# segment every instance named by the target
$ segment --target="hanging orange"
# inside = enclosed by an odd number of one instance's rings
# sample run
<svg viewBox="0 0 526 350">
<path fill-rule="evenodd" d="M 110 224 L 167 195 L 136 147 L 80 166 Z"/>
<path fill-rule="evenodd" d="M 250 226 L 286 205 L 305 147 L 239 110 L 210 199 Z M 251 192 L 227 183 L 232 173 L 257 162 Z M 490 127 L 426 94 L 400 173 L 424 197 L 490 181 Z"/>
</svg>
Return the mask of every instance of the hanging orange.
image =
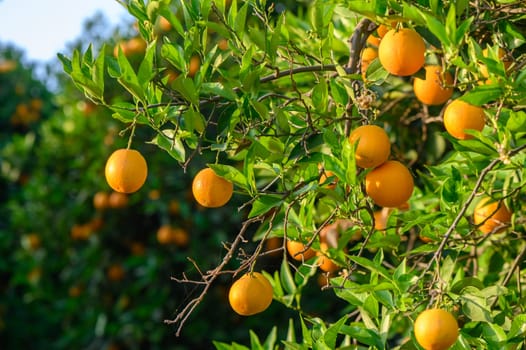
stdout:
<svg viewBox="0 0 526 350">
<path fill-rule="evenodd" d="M 381 64 L 391 74 L 399 76 L 408 76 L 414 74 L 423 67 L 425 60 L 425 54 L 426 48 L 425 43 L 421 36 L 413 29 L 403 28 L 398 30 L 394 29 L 387 32 L 381 40 L 379 45 L 378 56 Z"/>
</svg>

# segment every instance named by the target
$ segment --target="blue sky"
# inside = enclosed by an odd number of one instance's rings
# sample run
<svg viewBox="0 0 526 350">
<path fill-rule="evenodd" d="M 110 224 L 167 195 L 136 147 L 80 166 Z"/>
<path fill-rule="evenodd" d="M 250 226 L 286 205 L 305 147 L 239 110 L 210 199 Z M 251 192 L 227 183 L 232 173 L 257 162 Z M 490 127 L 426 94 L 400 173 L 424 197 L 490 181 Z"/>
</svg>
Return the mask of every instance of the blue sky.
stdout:
<svg viewBox="0 0 526 350">
<path fill-rule="evenodd" d="M 115 0 L 0 0 L 0 42 L 4 43 L 11 42 L 24 50 L 28 59 L 45 62 L 55 58 L 57 52 L 63 51 L 66 43 L 72 41 L 80 36 L 85 19 L 93 16 L 98 10 L 102 11 L 112 24 L 116 24 L 129 17 L 125 9 Z"/>
</svg>

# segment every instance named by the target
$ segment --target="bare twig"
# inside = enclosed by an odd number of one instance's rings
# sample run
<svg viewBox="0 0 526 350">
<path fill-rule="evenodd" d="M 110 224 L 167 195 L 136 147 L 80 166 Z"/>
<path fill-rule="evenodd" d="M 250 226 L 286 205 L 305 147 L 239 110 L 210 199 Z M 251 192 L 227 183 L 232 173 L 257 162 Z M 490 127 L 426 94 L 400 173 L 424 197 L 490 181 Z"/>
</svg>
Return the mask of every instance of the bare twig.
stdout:
<svg viewBox="0 0 526 350">
<path fill-rule="evenodd" d="M 201 281 L 193 281 L 185 278 L 178 281 L 187 283 L 200 284 L 204 285 L 204 286 L 200 294 L 189 302 L 177 315 L 175 319 L 171 320 L 165 320 L 165 323 L 170 324 L 179 323 L 176 333 L 178 337 L 185 323 L 195 309 L 201 302 L 203 300 L 209 289 L 214 282 L 221 274 L 226 265 L 229 263 L 238 247 L 245 239 L 244 235 L 250 225 L 256 222 L 262 221 L 265 215 L 260 215 L 245 221 L 235 239 L 228 249 L 226 254 L 221 262 L 218 266 L 204 274 L 200 272 L 201 276 Z"/>
<path fill-rule="evenodd" d="M 488 173 L 492 171 L 498 164 L 502 162 L 502 158 L 495 158 L 482 170 L 476 182 L 474 187 L 466 200 L 460 209 L 457 215 L 443 237 L 441 242 L 438 248 L 434 254 L 431 260 L 423 271 L 421 276 L 424 276 L 429 270 L 434 261 L 438 262 L 440 259 L 445 246 L 451 235 L 454 231 L 470 205 L 475 197 L 483 182 Z M 508 153 L 508 157 L 510 158 L 517 154 L 526 149 L 526 145 L 523 145 L 513 149 Z"/>
</svg>

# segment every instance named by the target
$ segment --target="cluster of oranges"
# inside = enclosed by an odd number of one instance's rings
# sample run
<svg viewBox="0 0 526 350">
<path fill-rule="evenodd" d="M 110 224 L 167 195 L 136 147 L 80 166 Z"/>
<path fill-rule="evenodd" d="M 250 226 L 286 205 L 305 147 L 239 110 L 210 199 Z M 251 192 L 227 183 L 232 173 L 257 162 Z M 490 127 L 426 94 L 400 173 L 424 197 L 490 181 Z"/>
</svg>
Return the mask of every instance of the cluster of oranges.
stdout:
<svg viewBox="0 0 526 350">
<path fill-rule="evenodd" d="M 372 36 L 368 43 L 377 46 L 379 50 L 369 47 L 364 49 L 362 53 L 362 71 L 364 74 L 370 62 L 378 57 L 381 64 L 389 73 L 398 76 L 411 76 L 423 68 L 425 72 L 425 80 L 414 76 L 413 83 L 413 90 L 416 97 L 419 101 L 427 105 L 442 105 L 452 98 L 454 91 L 454 79 L 450 72 L 438 65 L 425 65 L 425 58 L 426 46 L 424 40 L 416 31 L 407 28 L 391 29 L 382 24 L 377 29 L 378 37 Z M 483 108 L 470 104 L 458 98 L 451 101 L 445 108 L 443 112 L 443 123 L 446 131 L 453 137 L 459 140 L 467 140 L 473 138 L 472 131 L 482 131 L 485 125 L 485 116 Z M 511 213 L 501 201 L 493 202 L 483 198 L 475 209 L 474 222 L 482 233 L 500 232 L 511 222 Z M 366 191 L 379 206 L 391 207 L 394 203 L 389 203 L 391 195 L 376 185 L 378 179 L 373 170 L 368 176 L 370 185 L 366 185 Z M 498 48 L 497 59 L 501 60 L 507 72 L 512 62 L 506 59 L 506 53 L 502 48 Z M 385 188 L 396 186 L 401 182 L 401 177 L 389 176 L 390 182 Z M 479 70 L 484 79 L 489 77 L 488 70 L 485 65 L 479 63 Z M 487 48 L 482 51 L 484 57 L 490 56 Z M 391 27 L 396 27 L 397 23 L 391 23 Z M 485 83 L 492 83 L 488 78 Z M 402 174 L 401 166 L 397 165 Z M 394 163 L 389 166 L 394 169 Z"/>
<path fill-rule="evenodd" d="M 426 45 L 424 40 L 415 30 L 407 28 L 396 28 L 390 29 L 382 23 L 377 30 L 379 37 L 371 36 L 368 43 L 374 47 L 367 47 L 362 51 L 361 62 L 362 73 L 364 77 L 368 66 L 377 57 L 384 69 L 393 75 L 404 77 L 413 75 L 422 69 L 425 71 L 425 80 L 414 76 L 413 83 L 413 89 L 415 96 L 420 102 L 431 106 L 445 104 L 453 95 L 454 79 L 450 72 L 439 65 L 434 64 L 426 65 L 425 61 Z M 457 139 L 463 140 L 473 138 L 467 130 L 482 131 L 485 124 L 485 116 L 482 108 L 470 104 L 459 99 L 455 99 L 445 108 L 443 116 L 444 127 L 449 134 Z M 487 78 L 489 75 L 486 66 L 481 64 L 479 68 L 482 75 Z M 504 59 L 505 51 L 499 48 L 498 55 L 499 59 Z M 505 68 L 509 69 L 510 61 L 504 61 Z M 484 49 L 483 56 L 488 57 L 488 50 Z M 391 23 L 392 27 L 396 27 L 397 23 Z"/>
</svg>

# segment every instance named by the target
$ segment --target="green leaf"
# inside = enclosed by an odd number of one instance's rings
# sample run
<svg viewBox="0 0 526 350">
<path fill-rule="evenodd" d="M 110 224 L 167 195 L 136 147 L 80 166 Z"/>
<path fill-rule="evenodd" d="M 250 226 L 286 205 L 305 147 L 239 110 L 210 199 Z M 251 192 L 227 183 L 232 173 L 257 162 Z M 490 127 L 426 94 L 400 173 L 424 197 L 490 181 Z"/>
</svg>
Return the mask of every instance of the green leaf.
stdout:
<svg viewBox="0 0 526 350">
<path fill-rule="evenodd" d="M 247 190 L 248 188 L 247 180 L 243 173 L 233 166 L 221 164 L 214 164 L 210 163 L 206 165 L 211 168 L 217 175 L 222 177 L 231 182 L 238 187 Z"/>
<path fill-rule="evenodd" d="M 460 298 L 462 305 L 462 313 L 472 321 L 493 322 L 489 308 L 487 304 L 487 299 L 481 296 L 480 297 L 480 292 L 477 288 L 473 287 L 467 287 L 463 289 L 463 293 Z"/>
<path fill-rule="evenodd" d="M 167 43 L 164 43 L 161 47 L 161 56 L 165 59 L 179 71 L 184 71 L 186 63 L 185 64 L 184 53 L 182 47 Z"/>
<path fill-rule="evenodd" d="M 518 132 L 526 132 L 526 112 L 522 111 L 510 111 L 509 119 L 508 120 L 506 124 L 506 128 L 513 132 L 517 133 Z"/>
<path fill-rule="evenodd" d="M 188 101 L 195 106 L 199 106 L 199 96 L 192 78 L 185 77 L 181 75 L 173 81 L 172 85 L 174 89 L 182 95 L 184 99 Z"/>
<path fill-rule="evenodd" d="M 345 315 L 336 322 L 329 327 L 325 332 L 323 336 L 324 343 L 331 349 L 335 349 L 337 348 L 336 344 L 338 335 L 340 334 L 340 331 L 342 327 L 346 322 L 349 316 Z"/>
<path fill-rule="evenodd" d="M 378 349 L 385 349 L 381 341 L 381 337 L 374 331 L 370 329 L 367 329 L 363 323 L 352 323 L 350 326 L 342 325 L 341 329 L 341 333 L 349 336 L 354 339 L 355 339 L 359 342 L 367 345 L 376 347 Z"/>
<path fill-rule="evenodd" d="M 101 49 L 99 54 L 93 65 L 92 70 L 92 78 L 97 87 L 100 91 L 101 93 L 101 97 L 103 97 L 104 89 L 104 84 L 105 62 L 105 54 L 104 56 L 105 48 L 105 44 L 104 44 Z"/>
<path fill-rule="evenodd" d="M 119 45 L 118 54 L 118 59 L 119 71 L 117 77 L 118 82 L 129 92 L 140 101 L 145 101 L 145 96 L 144 91 L 141 85 L 133 68 L 127 58 L 124 54 L 122 50 Z"/>
<path fill-rule="evenodd" d="M 526 314 L 521 314 L 519 315 L 515 315 L 513 318 L 511 326 L 508 335 L 508 340 L 518 339 L 522 339 L 523 340 L 526 336 Z"/>
<path fill-rule="evenodd" d="M 263 350 L 263 348 L 259 339 L 257 335 L 254 331 L 250 330 L 249 332 L 250 336 L 251 347 L 249 348 L 252 350 Z"/>
<path fill-rule="evenodd" d="M 140 84 L 143 90 L 146 90 L 150 82 L 154 77 L 156 73 L 155 73 L 153 68 L 154 64 L 154 60 L 156 48 L 156 41 L 151 42 L 147 48 L 143 59 L 140 65 L 137 76 Z"/>
<path fill-rule="evenodd" d="M 223 97 L 233 102 L 237 97 L 237 96 L 232 88 L 224 85 L 223 83 L 217 82 L 206 82 L 201 85 L 201 92 L 204 94 L 214 95 Z"/>
<path fill-rule="evenodd" d="M 185 159 L 185 149 L 183 144 L 179 137 L 176 136 L 174 130 L 167 129 L 162 131 L 162 133 L 159 133 L 148 143 L 156 145 L 167 152 L 171 156 L 178 161 L 183 162 Z"/>
<path fill-rule="evenodd" d="M 316 84 L 312 90 L 312 100 L 314 107 L 319 113 L 323 113 L 327 110 L 328 106 L 328 87 L 326 81 L 323 79 Z"/>
<path fill-rule="evenodd" d="M 237 14 L 234 25 L 233 24 L 234 31 L 240 35 L 245 32 L 245 27 L 247 19 L 247 15 L 249 6 L 249 2 L 247 2 L 242 5 Z"/>
<path fill-rule="evenodd" d="M 281 283 L 285 290 L 288 294 L 294 294 L 297 292 L 297 288 L 287 260 L 283 259 L 281 264 L 280 273 L 280 277 Z"/>
<path fill-rule="evenodd" d="M 270 210 L 283 204 L 283 200 L 281 196 L 273 195 L 265 194 L 267 195 L 262 195 L 257 198 L 254 202 L 251 210 L 248 216 L 250 218 L 266 213 Z"/>
<path fill-rule="evenodd" d="M 489 84 L 485 85 L 476 86 L 473 90 L 469 91 L 459 98 L 461 100 L 471 104 L 475 106 L 481 106 L 487 103 L 492 102 L 500 98 L 503 94 L 503 90 L 499 85 L 493 84 Z"/>
<path fill-rule="evenodd" d="M 72 70 L 73 70 L 71 60 L 64 55 L 60 53 L 57 53 L 57 56 L 61 62 L 63 66 L 64 71 L 68 74 L 71 74 Z"/>
<path fill-rule="evenodd" d="M 185 124 L 187 131 L 192 132 L 196 130 L 200 133 L 204 132 L 206 122 L 203 115 L 198 111 L 193 108 L 186 110 L 183 114 L 184 126 Z"/>
</svg>

